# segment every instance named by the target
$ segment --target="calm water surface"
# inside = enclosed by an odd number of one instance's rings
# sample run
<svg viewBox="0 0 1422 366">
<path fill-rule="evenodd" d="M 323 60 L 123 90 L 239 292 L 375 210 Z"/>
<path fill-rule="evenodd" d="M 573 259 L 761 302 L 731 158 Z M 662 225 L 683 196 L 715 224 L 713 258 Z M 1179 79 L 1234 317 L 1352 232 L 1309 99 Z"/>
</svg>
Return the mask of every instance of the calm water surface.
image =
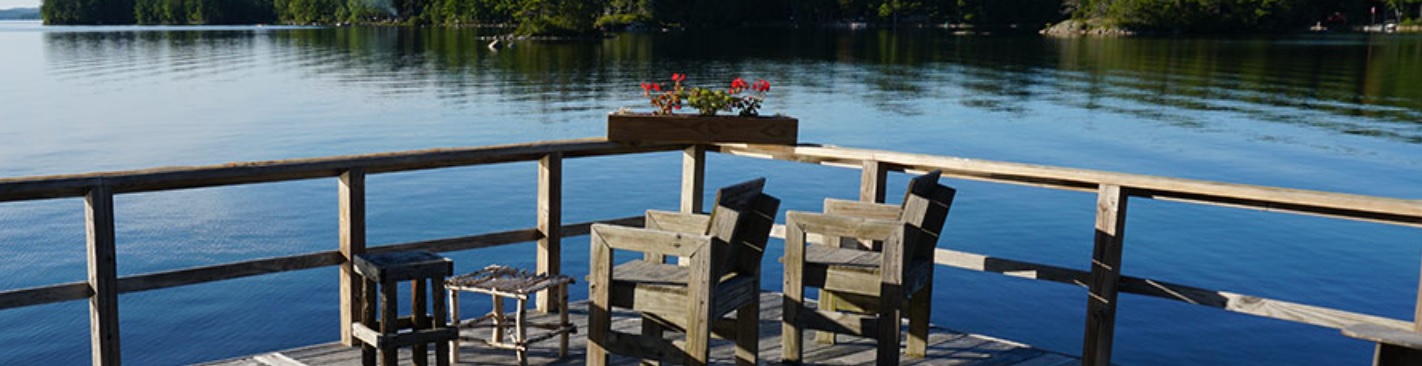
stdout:
<svg viewBox="0 0 1422 366">
<path fill-rule="evenodd" d="M 1417 199 L 1422 197 L 1422 36 L 1330 35 L 1235 39 L 1045 39 L 1034 37 L 957 37 L 937 31 L 760 31 L 623 35 L 595 43 L 521 44 L 496 52 L 485 48 L 477 30 L 386 28 L 60 28 L 0 21 L 0 178 L 492 144 L 600 136 L 608 110 L 644 107 L 636 84 L 686 72 L 695 84 L 720 84 L 736 76 L 768 79 L 775 85 L 765 111 L 800 117 L 803 141 L 850 146 Z M 1415 299 L 1422 233 L 1414 229 L 1136 199 L 1132 204 L 1124 269 L 1127 274 L 1409 320 Z M 120 275 L 334 249 L 337 238 L 335 179 L 126 195 L 116 198 Z M 326 268 L 120 296 L 123 358 L 136 365 L 185 364 L 336 340 L 336 270 Z M 1371 344 L 1341 337 L 1335 330 L 1245 316 L 1175 302 L 1122 295 L 1115 358 L 1122 364 L 1364 364 L 1371 356 Z M 534 226 L 535 165 L 524 163 L 371 176 L 369 192 L 369 239 L 374 245 Z M 949 180 L 960 191 L 942 247 L 1083 269 L 1089 264 L 1095 195 Z M 1086 293 L 1076 287 L 940 268 L 934 323 L 1079 354 Z M 0 204 L 0 290 L 84 280 L 84 205 L 79 198 Z M 635 215 L 648 208 L 676 209 L 679 154 L 577 159 L 566 163 L 565 222 Z M 68 303 L 0 311 L 0 365 L 88 363 L 87 304 Z M 708 166 L 710 186 L 766 175 L 786 209 L 815 210 L 824 197 L 855 198 L 858 171 L 712 155 Z M 495 263 L 533 266 L 531 244 L 449 254 L 462 272 Z M 586 237 L 566 240 L 566 272 L 586 273 Z M 777 242 L 766 258 L 767 289 L 780 287 Z M 893 174 L 890 187 L 901 189 L 906 177 Z M 467 312 L 488 306 L 471 300 Z"/>
</svg>

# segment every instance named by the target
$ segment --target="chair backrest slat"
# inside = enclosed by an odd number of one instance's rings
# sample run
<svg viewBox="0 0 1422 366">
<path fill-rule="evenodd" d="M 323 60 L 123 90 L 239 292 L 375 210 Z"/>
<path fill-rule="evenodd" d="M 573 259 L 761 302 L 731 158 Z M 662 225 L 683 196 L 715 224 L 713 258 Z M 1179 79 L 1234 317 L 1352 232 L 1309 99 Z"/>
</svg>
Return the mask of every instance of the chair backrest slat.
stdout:
<svg viewBox="0 0 1422 366">
<path fill-rule="evenodd" d="M 917 235 L 913 243 L 909 243 L 915 250 L 911 253 L 907 253 L 912 260 L 932 260 L 933 250 L 941 233 L 956 193 L 954 189 L 938 183 L 942 172 L 936 170 L 923 175 L 916 177 L 911 180 L 902 205 L 900 220 L 923 230 L 925 235 Z"/>
<path fill-rule="evenodd" d="M 764 177 L 722 188 L 717 191 L 717 198 L 706 233 L 714 238 L 714 245 L 725 245 L 718 258 L 714 258 L 713 278 L 718 278 L 733 272 L 748 275 L 759 275 L 759 266 L 780 201 L 774 197 L 762 193 L 765 181 Z"/>
</svg>

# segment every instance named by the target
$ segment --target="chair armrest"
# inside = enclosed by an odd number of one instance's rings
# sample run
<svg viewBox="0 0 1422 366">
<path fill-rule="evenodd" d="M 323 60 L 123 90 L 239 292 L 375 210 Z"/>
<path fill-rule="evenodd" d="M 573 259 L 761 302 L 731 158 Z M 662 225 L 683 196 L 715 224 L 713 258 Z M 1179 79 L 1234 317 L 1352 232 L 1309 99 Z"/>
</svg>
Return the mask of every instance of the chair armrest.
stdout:
<svg viewBox="0 0 1422 366">
<path fill-rule="evenodd" d="M 1341 331 L 1343 335 L 1354 338 L 1371 341 L 1378 343 L 1394 345 L 1414 349 L 1422 350 L 1422 333 L 1415 332 L 1410 330 L 1369 323 L 1360 323 L 1344 327 Z"/>
<path fill-rule="evenodd" d="M 869 202 L 845 200 L 827 198 L 824 202 L 824 211 L 826 214 L 874 219 L 885 220 L 898 220 L 902 211 L 901 206 Z"/>
<path fill-rule="evenodd" d="M 712 237 L 705 235 L 696 235 L 658 230 L 627 227 L 614 225 L 595 224 L 591 227 L 592 245 L 601 245 L 614 249 L 628 250 L 655 254 L 675 256 L 690 256 L 700 248 L 707 245 L 712 241 Z"/>
<path fill-rule="evenodd" d="M 814 233 L 829 236 L 871 240 L 887 240 L 899 229 L 903 226 L 901 222 L 894 220 L 883 220 L 795 211 L 788 211 L 787 215 L 787 237 L 797 230 L 803 233 Z"/>
<path fill-rule="evenodd" d="M 710 221 L 710 215 L 654 210 L 647 210 L 645 216 L 645 228 L 658 230 L 692 234 L 704 234 Z"/>
</svg>

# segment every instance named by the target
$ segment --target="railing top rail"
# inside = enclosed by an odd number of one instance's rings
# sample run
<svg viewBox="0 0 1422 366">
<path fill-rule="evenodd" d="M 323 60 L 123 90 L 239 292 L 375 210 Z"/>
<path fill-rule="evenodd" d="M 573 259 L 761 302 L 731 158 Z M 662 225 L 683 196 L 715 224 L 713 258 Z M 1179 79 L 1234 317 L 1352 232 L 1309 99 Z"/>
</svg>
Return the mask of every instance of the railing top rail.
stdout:
<svg viewBox="0 0 1422 366">
<path fill-rule="evenodd" d="M 729 144 L 719 144 L 710 150 L 728 154 L 831 165 L 859 166 L 864 160 L 890 164 L 894 170 L 943 170 L 945 176 L 968 179 L 1038 186 L 1067 190 L 1094 191 L 1105 184 L 1123 187 L 1133 196 L 1197 203 L 1309 214 L 1410 226 L 1422 226 L 1422 200 L 1392 198 L 1165 177 L 943 156 L 829 146 L 788 146 Z"/>
<path fill-rule="evenodd" d="M 108 184 L 115 193 L 125 193 L 285 181 L 338 176 L 344 170 L 362 169 L 369 173 L 376 173 L 535 160 L 552 153 L 560 153 L 567 157 L 579 157 L 677 150 L 683 145 L 646 145 L 632 146 L 608 142 L 601 138 L 590 138 L 478 147 L 443 148 L 369 154 L 223 164 L 188 167 L 169 167 L 140 170 L 13 178 L 0 178 L 0 202 L 83 196 L 91 187 Z"/>
</svg>

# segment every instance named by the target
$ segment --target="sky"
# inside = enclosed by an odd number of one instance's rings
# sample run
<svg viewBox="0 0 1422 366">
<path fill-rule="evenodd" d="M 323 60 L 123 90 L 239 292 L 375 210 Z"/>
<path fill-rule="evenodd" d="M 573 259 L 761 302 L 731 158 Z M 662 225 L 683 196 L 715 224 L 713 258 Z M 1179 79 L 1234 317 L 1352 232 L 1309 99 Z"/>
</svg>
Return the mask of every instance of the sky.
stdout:
<svg viewBox="0 0 1422 366">
<path fill-rule="evenodd" d="M 20 8 L 24 8 L 39 7 L 42 1 L 39 0 L 0 0 L 0 9 Z"/>
</svg>

